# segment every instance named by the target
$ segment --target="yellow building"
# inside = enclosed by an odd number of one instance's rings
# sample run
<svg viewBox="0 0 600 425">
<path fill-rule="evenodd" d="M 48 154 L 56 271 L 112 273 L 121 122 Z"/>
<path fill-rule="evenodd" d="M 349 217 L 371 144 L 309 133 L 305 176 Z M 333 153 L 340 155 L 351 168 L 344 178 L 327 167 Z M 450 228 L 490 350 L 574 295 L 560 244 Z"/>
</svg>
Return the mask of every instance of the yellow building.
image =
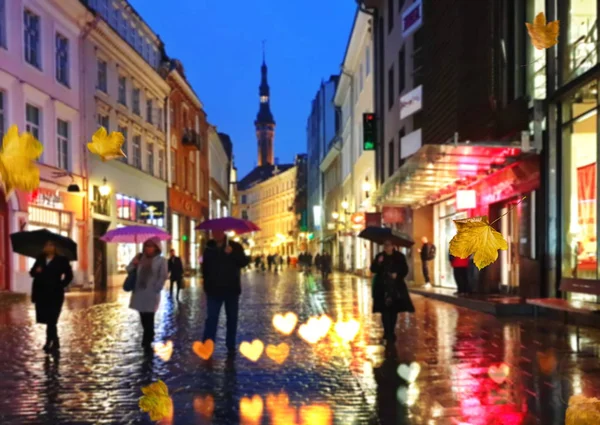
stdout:
<svg viewBox="0 0 600 425">
<path fill-rule="evenodd" d="M 283 165 L 269 165 L 257 167 L 238 184 L 238 204 L 235 210 L 239 212 L 240 217 L 251 221 L 260 227 L 261 231 L 254 233 L 248 240 L 248 245 L 253 255 L 263 254 L 267 255 L 275 253 L 286 256 L 295 256 L 296 252 L 297 223 L 294 205 L 296 192 L 297 168 L 293 163 Z"/>
</svg>

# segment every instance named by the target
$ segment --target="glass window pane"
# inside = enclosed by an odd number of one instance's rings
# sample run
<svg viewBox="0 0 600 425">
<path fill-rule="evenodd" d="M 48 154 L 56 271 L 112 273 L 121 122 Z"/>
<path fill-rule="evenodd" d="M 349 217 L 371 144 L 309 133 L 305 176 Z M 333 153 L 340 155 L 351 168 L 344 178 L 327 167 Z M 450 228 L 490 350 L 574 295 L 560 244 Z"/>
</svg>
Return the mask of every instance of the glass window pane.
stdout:
<svg viewBox="0 0 600 425">
<path fill-rule="evenodd" d="M 567 32 L 568 36 L 568 43 L 565 60 L 566 64 L 565 79 L 568 81 L 584 73 L 595 65 L 598 61 L 597 0 L 560 0 L 559 5 L 565 8 L 568 12 Z"/>
<path fill-rule="evenodd" d="M 569 102 L 563 105 L 564 114 L 563 118 L 574 117 L 563 129 L 563 151 L 562 196 L 564 220 L 563 229 L 563 249 L 562 276 L 583 279 L 597 279 L 597 213 L 596 209 L 597 183 L 597 83 L 593 82 L 578 91 Z"/>
</svg>

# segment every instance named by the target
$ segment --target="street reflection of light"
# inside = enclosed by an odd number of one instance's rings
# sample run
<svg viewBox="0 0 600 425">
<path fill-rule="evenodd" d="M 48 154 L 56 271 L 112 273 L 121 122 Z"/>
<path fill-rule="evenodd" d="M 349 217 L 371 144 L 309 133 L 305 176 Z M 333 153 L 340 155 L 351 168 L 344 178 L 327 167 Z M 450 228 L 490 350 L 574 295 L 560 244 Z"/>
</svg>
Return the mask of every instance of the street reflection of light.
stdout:
<svg viewBox="0 0 600 425">
<path fill-rule="evenodd" d="M 397 400 L 402 404 L 408 406 L 413 406 L 416 402 L 420 394 L 419 386 L 415 383 L 410 385 L 409 387 L 402 386 L 398 388 L 397 393 Z"/>
<path fill-rule="evenodd" d="M 331 409 L 328 405 L 322 404 L 314 404 L 316 405 L 300 406 L 300 425 L 331 425 L 333 417 Z"/>
<path fill-rule="evenodd" d="M 575 369 L 575 371 L 572 378 L 572 391 L 573 395 L 579 395 L 583 393 L 582 383 L 581 376 L 579 369 Z"/>
</svg>

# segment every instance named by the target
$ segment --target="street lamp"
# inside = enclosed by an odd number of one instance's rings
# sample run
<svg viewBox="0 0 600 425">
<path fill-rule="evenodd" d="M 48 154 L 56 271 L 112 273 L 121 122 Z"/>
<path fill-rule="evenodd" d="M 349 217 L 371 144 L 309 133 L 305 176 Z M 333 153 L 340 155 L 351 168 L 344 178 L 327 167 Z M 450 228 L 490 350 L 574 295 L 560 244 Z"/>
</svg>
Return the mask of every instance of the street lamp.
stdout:
<svg viewBox="0 0 600 425">
<path fill-rule="evenodd" d="M 369 193 L 371 189 L 371 184 L 368 179 L 368 176 L 367 176 L 362 184 L 362 190 L 365 192 L 366 198 L 369 198 Z"/>
<path fill-rule="evenodd" d="M 105 178 L 103 179 L 103 183 L 98 189 L 99 193 L 102 197 L 106 197 L 110 194 L 111 190 L 110 186 L 107 183 L 107 179 Z"/>
<path fill-rule="evenodd" d="M 339 218 L 339 213 L 337 211 L 333 211 L 335 212 L 332 212 L 332 217 L 334 220 L 338 220 Z"/>
<path fill-rule="evenodd" d="M 341 205 L 343 210 L 346 211 L 348 210 L 349 206 L 349 204 L 347 200 L 345 198 L 344 201 L 342 201 Z"/>
</svg>

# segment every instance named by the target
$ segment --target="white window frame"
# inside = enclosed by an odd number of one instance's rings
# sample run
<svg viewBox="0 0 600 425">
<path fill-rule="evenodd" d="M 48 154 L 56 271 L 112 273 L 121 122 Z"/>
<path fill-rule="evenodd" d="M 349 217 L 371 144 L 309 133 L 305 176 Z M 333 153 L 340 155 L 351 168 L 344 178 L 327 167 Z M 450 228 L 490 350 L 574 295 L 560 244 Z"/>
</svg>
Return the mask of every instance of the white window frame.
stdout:
<svg viewBox="0 0 600 425">
<path fill-rule="evenodd" d="M 154 143 L 149 142 L 146 145 L 147 168 L 149 174 L 153 176 L 155 175 L 154 166 L 155 168 L 155 148 Z"/>
<path fill-rule="evenodd" d="M 132 139 L 132 149 L 133 147 L 132 155 L 133 159 L 132 164 L 135 168 L 142 169 L 142 139 L 140 134 L 135 134 Z"/>
<path fill-rule="evenodd" d="M 70 88 L 70 39 L 63 34 L 59 32 L 55 32 L 55 75 L 56 81 L 65 86 Z M 66 50 L 62 56 L 59 51 L 59 39 L 65 42 L 64 48 Z M 63 58 L 64 60 L 64 70 L 61 66 Z"/>
<path fill-rule="evenodd" d="M 149 124 L 153 124 L 154 122 L 153 116 L 154 108 L 154 102 L 152 98 L 147 98 L 146 101 L 146 120 Z"/>
<path fill-rule="evenodd" d="M 124 75 L 119 75 L 118 80 L 118 103 L 124 106 L 127 106 L 127 77 Z M 123 82 L 125 83 L 122 87 L 121 83 Z"/>
<path fill-rule="evenodd" d="M 101 58 L 97 58 L 97 73 L 96 77 L 97 81 L 96 84 L 96 88 L 104 93 L 108 93 L 108 63 L 105 59 Z M 101 71 L 103 66 L 104 68 L 103 74 Z"/>
<path fill-rule="evenodd" d="M 128 148 L 128 127 L 119 125 L 118 127 L 118 131 L 122 133 L 124 137 L 124 142 L 122 146 L 122 150 L 125 154 L 125 157 L 121 158 L 122 163 L 123 162 L 128 163 L 128 155 L 129 157 Z"/>
<path fill-rule="evenodd" d="M 71 124 L 69 121 L 57 118 L 56 126 L 57 140 L 57 167 L 63 169 L 67 171 L 71 170 L 69 158 L 69 150 L 71 130 Z M 61 123 L 66 125 L 66 134 L 61 134 L 60 130 L 61 126 Z"/>
<path fill-rule="evenodd" d="M 158 152 L 158 176 L 161 180 L 165 180 L 165 174 L 164 170 L 165 162 L 165 150 L 163 149 L 159 149 Z"/>
<path fill-rule="evenodd" d="M 25 113 L 26 131 L 34 135 L 35 138 L 41 142 L 41 132 L 43 119 L 42 118 L 42 110 L 40 107 L 26 101 L 25 109 Z M 29 120 L 28 113 L 28 107 L 32 108 L 37 110 L 38 119 L 37 123 Z"/>
<path fill-rule="evenodd" d="M 132 88 L 132 112 L 137 115 L 141 117 L 141 89 L 134 86 Z"/>
<path fill-rule="evenodd" d="M 30 8 L 25 8 L 23 11 L 23 48 L 25 62 L 37 69 L 42 70 L 41 39 L 41 32 L 42 24 L 40 15 L 35 13 Z M 36 34 L 30 34 L 30 26 L 27 25 L 29 15 L 32 18 L 37 18 L 37 23 Z M 36 43 L 35 49 L 31 47 L 32 41 Z"/>
</svg>

